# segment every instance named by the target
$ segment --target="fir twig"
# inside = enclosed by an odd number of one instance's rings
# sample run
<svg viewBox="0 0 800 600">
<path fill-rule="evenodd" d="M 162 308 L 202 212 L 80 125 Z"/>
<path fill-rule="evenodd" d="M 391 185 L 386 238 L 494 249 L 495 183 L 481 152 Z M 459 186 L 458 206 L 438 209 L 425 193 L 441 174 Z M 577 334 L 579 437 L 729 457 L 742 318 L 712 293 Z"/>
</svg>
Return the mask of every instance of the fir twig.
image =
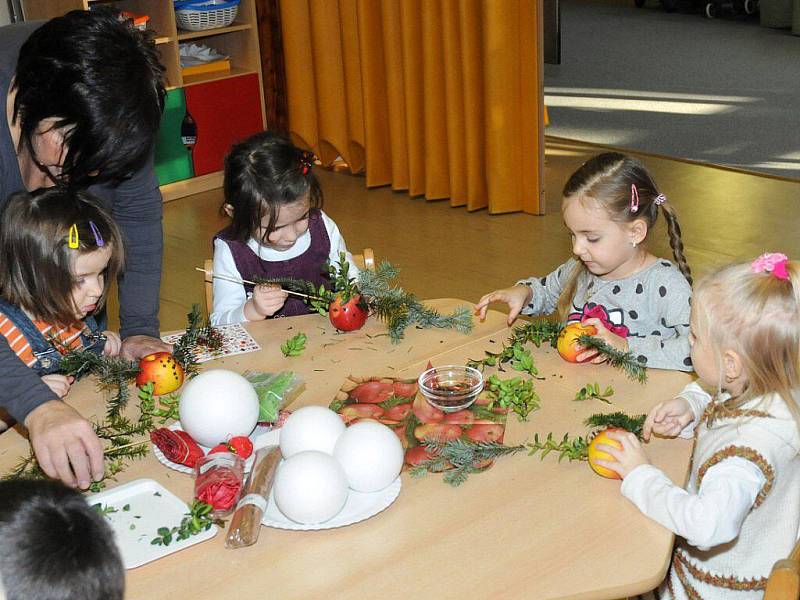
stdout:
<svg viewBox="0 0 800 600">
<path fill-rule="evenodd" d="M 647 381 L 646 368 L 636 358 L 631 351 L 623 352 L 613 347 L 601 339 L 593 336 L 581 335 L 576 342 L 583 347 L 596 350 L 607 359 L 608 364 L 623 371 L 629 378 L 643 384 Z"/>
<path fill-rule="evenodd" d="M 621 428 L 633 433 L 640 439 L 642 439 L 642 433 L 646 414 L 630 416 L 623 412 L 615 412 L 606 414 L 595 414 L 586 419 L 585 424 L 595 429 L 617 428 Z"/>
</svg>

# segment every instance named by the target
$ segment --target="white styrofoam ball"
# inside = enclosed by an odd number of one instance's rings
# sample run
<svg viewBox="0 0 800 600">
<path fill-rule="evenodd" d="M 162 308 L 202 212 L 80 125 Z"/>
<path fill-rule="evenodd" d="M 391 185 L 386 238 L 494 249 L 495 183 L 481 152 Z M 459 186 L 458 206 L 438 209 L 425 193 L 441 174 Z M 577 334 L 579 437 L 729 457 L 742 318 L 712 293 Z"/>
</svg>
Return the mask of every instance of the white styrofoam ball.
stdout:
<svg viewBox="0 0 800 600">
<path fill-rule="evenodd" d="M 241 375 L 235 372 L 223 369 L 211 369 L 204 371 L 189 381 L 184 387 L 180 397 L 179 412 L 181 426 L 198 444 L 209 447 L 225 441 L 231 436 L 248 435 L 253 431 L 257 422 L 259 410 L 259 401 L 253 386 Z"/>
<path fill-rule="evenodd" d="M 280 437 L 281 452 L 284 458 L 288 458 L 300 452 L 312 450 L 323 452 L 331 455 L 336 441 L 345 429 L 344 421 L 337 413 L 323 406 L 306 406 L 295 411 L 288 417 L 281 430 Z"/>
<path fill-rule="evenodd" d="M 273 485 L 274 500 L 279 510 L 288 518 L 299 523 L 307 524 L 324 522 L 337 515 L 346 502 L 348 494 L 347 478 L 341 465 L 329 454 L 318 451 L 302 451 L 285 460 L 278 468 Z"/>
<path fill-rule="evenodd" d="M 335 446 L 333 456 L 340 462 L 347 476 L 350 488 L 360 492 L 374 492 L 385 488 L 395 480 L 401 471 L 404 460 L 404 451 L 398 436 L 387 426 L 376 421 L 361 421 L 350 426 L 339 438 Z"/>
</svg>

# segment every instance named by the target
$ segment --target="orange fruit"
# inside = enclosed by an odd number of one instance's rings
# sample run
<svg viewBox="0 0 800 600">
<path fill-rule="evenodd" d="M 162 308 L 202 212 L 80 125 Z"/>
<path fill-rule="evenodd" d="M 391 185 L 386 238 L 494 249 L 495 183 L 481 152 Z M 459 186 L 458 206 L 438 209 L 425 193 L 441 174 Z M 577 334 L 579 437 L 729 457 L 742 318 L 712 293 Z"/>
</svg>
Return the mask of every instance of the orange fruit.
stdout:
<svg viewBox="0 0 800 600">
<path fill-rule="evenodd" d="M 621 443 L 607 436 L 607 431 L 625 431 L 617 428 L 618 429 L 608 429 L 601 432 L 593 438 L 588 447 L 588 460 L 591 467 L 596 473 L 606 478 L 617 479 L 622 479 L 617 473 L 610 469 L 596 464 L 595 461 L 599 459 L 609 461 L 616 462 L 612 455 L 597 449 L 597 444 L 603 444 L 622 449 Z"/>
<path fill-rule="evenodd" d="M 577 340 L 583 335 L 587 335 L 591 336 L 597 334 L 597 329 L 593 326 L 575 322 L 567 325 L 561 330 L 557 340 L 557 350 L 564 360 L 575 363 L 578 362 L 577 355 L 583 351 L 576 350 Z"/>
</svg>

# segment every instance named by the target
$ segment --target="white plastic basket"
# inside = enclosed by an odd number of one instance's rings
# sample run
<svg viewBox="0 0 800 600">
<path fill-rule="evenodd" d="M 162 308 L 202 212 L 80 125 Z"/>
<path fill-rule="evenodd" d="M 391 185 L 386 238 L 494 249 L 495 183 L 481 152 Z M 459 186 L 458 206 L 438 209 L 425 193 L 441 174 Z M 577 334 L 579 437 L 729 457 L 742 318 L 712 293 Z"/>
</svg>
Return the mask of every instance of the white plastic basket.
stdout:
<svg viewBox="0 0 800 600">
<path fill-rule="evenodd" d="M 174 2 L 177 24 L 179 28 L 192 31 L 199 31 L 229 26 L 235 19 L 238 12 L 239 0 L 226 1 L 222 0 L 207 0 L 193 1 Z"/>
</svg>

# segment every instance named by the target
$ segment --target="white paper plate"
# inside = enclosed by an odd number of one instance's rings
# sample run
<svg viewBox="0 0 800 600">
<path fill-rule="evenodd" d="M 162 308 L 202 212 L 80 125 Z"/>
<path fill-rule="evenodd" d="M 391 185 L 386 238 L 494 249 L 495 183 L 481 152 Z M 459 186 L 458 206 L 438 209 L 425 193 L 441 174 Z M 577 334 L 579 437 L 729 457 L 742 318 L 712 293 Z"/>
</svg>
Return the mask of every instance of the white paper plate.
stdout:
<svg viewBox="0 0 800 600">
<path fill-rule="evenodd" d="M 151 541 L 158 535 L 157 530 L 162 527 L 171 528 L 177 526 L 189 511 L 188 505 L 153 479 L 139 479 L 123 485 L 85 497 L 90 505 L 101 504 L 102 508 L 111 507 L 116 511 L 105 514 L 105 518 L 111 526 L 126 569 L 132 569 L 216 536 L 219 527 L 213 525 L 207 530 L 183 540 L 174 539 L 168 546 L 152 545 Z"/>
<path fill-rule="evenodd" d="M 343 508 L 336 516 L 325 522 L 313 524 L 303 524 L 292 521 L 282 514 L 275 503 L 273 495 L 271 493 L 267 509 L 262 518 L 262 524 L 271 527 L 290 530 L 298 530 L 303 531 L 329 529 L 350 525 L 367 519 L 383 511 L 394 502 L 400 493 L 401 485 L 401 479 L 399 475 L 396 480 L 386 488 L 377 492 L 365 493 L 349 490 L 348 498 Z"/>
<path fill-rule="evenodd" d="M 249 436 L 254 443 L 254 449 L 253 453 L 245 462 L 245 473 L 249 472 L 253 463 L 256 450 L 260 447 L 264 447 L 266 439 L 274 436 L 265 436 L 266 433 L 274 432 L 277 437 L 274 443 L 278 444 L 280 429 L 273 428 L 272 426 L 265 426 L 257 425 L 255 429 Z M 195 470 L 191 467 L 170 461 L 156 445 L 151 442 L 153 452 L 159 462 L 172 469 L 183 473 L 192 475 Z M 168 426 L 172 430 L 182 430 L 181 426 L 179 422 L 175 422 Z M 206 455 L 211 448 L 205 446 L 199 445 Z"/>
</svg>

